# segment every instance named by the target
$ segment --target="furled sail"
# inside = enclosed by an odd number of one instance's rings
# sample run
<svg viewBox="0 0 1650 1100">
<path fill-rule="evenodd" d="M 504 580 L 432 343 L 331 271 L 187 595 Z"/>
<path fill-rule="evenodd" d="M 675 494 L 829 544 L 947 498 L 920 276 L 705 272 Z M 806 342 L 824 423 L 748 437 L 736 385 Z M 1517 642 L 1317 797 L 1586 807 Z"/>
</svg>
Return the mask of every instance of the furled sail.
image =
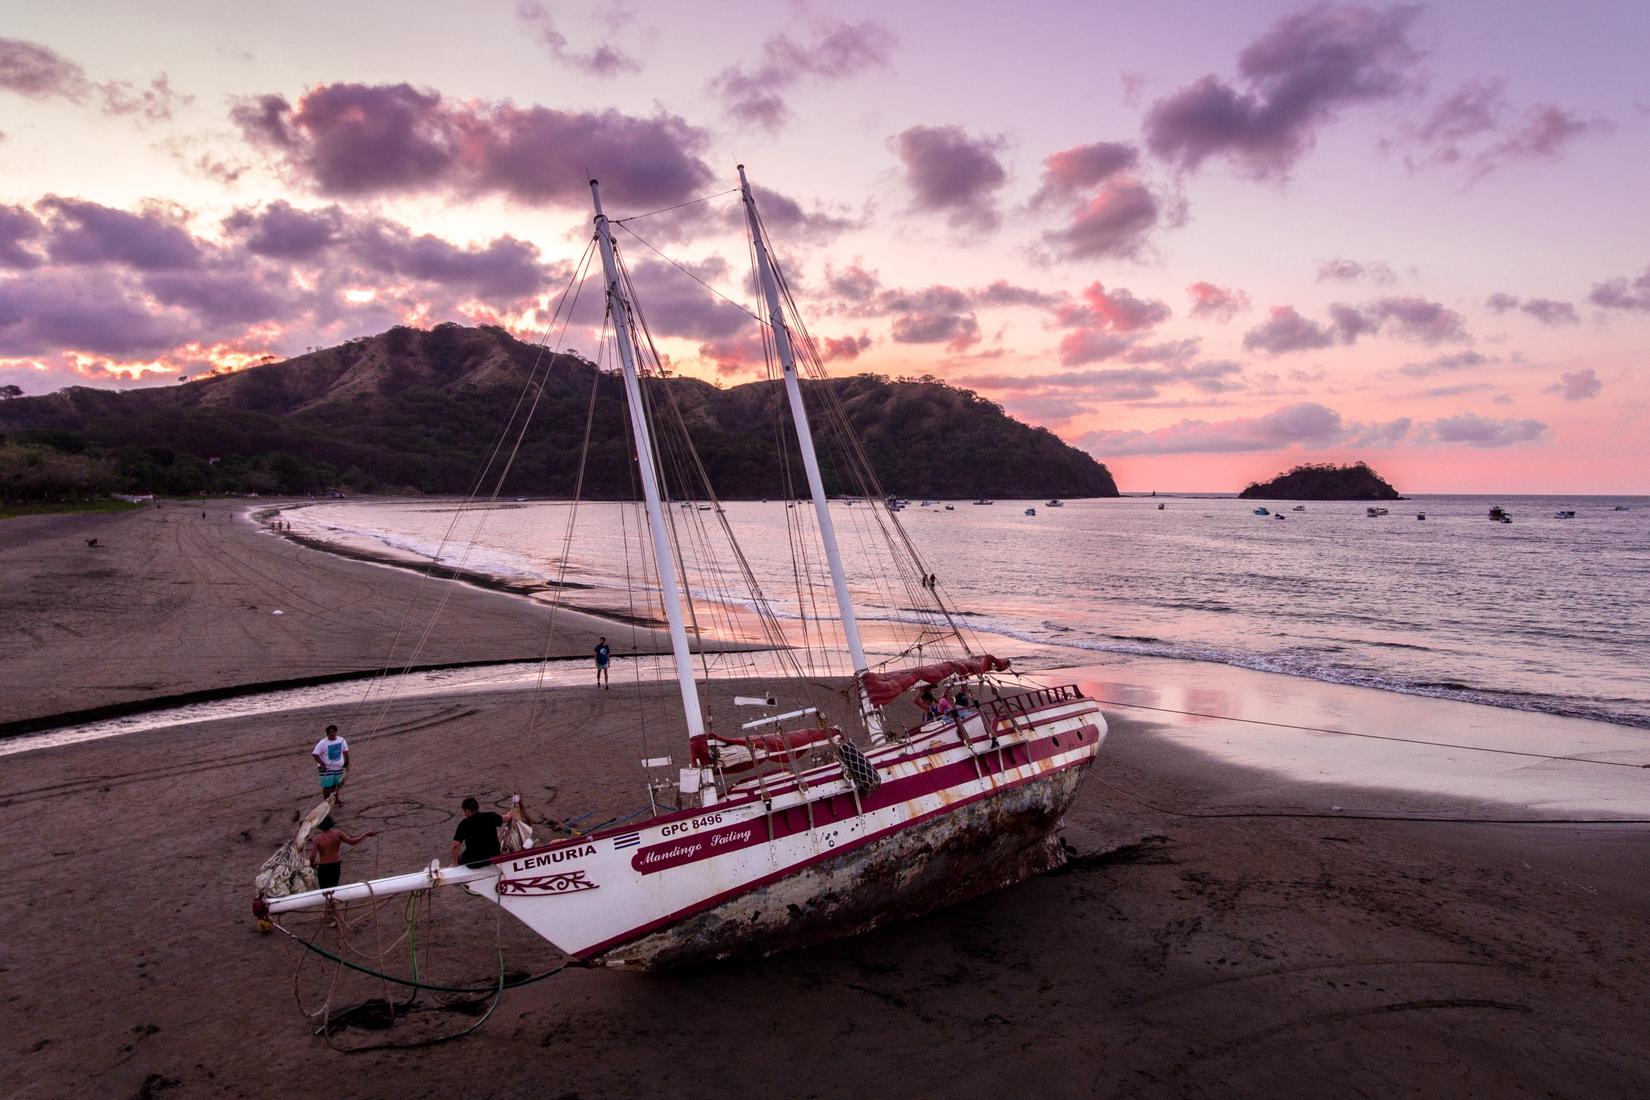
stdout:
<svg viewBox="0 0 1650 1100">
<path fill-rule="evenodd" d="M 878 706 L 886 704 L 917 683 L 936 684 L 952 676 L 966 676 L 1009 670 L 1011 661 L 985 654 L 977 656 L 946 661 L 885 673 L 865 673 L 862 677 L 863 686 L 871 702 Z"/>
</svg>

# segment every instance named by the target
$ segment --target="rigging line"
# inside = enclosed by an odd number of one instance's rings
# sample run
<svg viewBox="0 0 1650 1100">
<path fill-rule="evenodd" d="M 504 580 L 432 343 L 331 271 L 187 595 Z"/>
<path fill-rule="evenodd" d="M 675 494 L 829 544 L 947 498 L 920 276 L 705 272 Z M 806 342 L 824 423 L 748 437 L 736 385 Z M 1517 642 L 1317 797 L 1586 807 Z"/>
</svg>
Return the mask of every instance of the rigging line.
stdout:
<svg viewBox="0 0 1650 1100">
<path fill-rule="evenodd" d="M 558 350 L 564 338 L 583 285 L 583 276 L 596 247 L 592 238 L 558 299 L 556 308 L 537 344 L 537 353 L 514 405 L 474 485 L 460 507 L 456 509 L 437 548 L 434 560 L 421 574 L 425 580 L 431 579 L 439 568 L 441 555 L 452 538 L 462 516 L 478 495 L 509 434 L 526 394 L 534 390 L 540 363 L 544 361 L 548 343 L 564 307 L 568 309 L 556 345 Z M 368 684 L 352 713 L 352 718 L 364 710 L 375 689 L 390 674 L 395 650 L 417 605 L 416 599 L 409 602 L 390 647 L 390 660 Z M 404 676 L 417 661 L 430 633 L 426 630 L 401 671 Z M 393 689 L 373 721 L 369 732 L 376 732 L 396 695 Z M 452 593 L 452 588 L 446 587 L 431 621 L 438 619 Z M 545 365 L 546 379 L 554 363 L 555 352 L 551 352 L 550 362 Z"/>
<path fill-rule="evenodd" d="M 527 392 L 532 385 L 540 361 L 536 358 L 492 449 L 465 501 L 472 501 L 479 492 L 506 439 Z M 394 654 L 418 604 L 417 593 L 405 609 L 389 648 L 389 657 L 377 676 L 369 681 L 351 714 L 352 719 L 360 714 L 381 682 L 389 676 L 394 663 Z M 587 246 L 585 253 L 559 298 L 556 310 L 539 341 L 540 357 L 570 292 L 582 266 L 587 263 L 593 248 L 593 244 Z M 438 567 L 441 554 L 452 537 L 463 511 L 463 506 L 456 510 L 437 548 L 436 557 L 420 575 L 426 580 L 430 579 Z M 408 665 L 416 661 L 416 651 Z"/>
<path fill-rule="evenodd" d="M 768 324 L 761 317 L 751 311 L 746 305 L 735 300 L 709 284 L 671 257 L 621 223 L 610 223 L 617 224 L 637 240 L 678 270 L 718 297 L 739 309 L 760 324 Z"/>
<path fill-rule="evenodd" d="M 633 215 L 617 219 L 609 219 L 609 224 L 623 226 L 626 222 L 645 218 L 706 202 L 737 192 L 739 188 L 735 187 L 721 192 L 686 201 L 667 207 L 641 214 Z"/>
<path fill-rule="evenodd" d="M 1590 764 L 1642 770 L 1650 765 L 1621 761 L 1598 760 L 1576 755 L 1564 756 L 1457 743 L 1441 742 L 1399 736 L 1358 732 L 1201 712 L 1195 712 L 1106 699 L 1096 698 L 1092 701 L 1107 705 L 1187 716 L 1229 721 L 1275 728 L 1412 744 L 1430 747 L 1448 748 L 1555 762 Z"/>
</svg>

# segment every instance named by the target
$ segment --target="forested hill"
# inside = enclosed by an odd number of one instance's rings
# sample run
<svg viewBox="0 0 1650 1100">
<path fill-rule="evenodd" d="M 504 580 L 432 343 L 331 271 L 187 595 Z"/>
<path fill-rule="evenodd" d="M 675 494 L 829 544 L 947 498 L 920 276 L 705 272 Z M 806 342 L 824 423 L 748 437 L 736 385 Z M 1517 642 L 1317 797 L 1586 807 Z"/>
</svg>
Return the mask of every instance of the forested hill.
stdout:
<svg viewBox="0 0 1650 1100">
<path fill-rule="evenodd" d="M 355 492 L 467 493 L 474 486 L 536 363 L 545 378 L 533 419 L 502 492 L 512 495 L 568 496 L 573 491 L 593 384 L 597 390 L 584 495 L 603 499 L 633 496 L 621 378 L 573 355 L 556 355 L 545 372 L 539 350 L 496 328 L 443 324 L 429 331 L 403 327 L 290 359 L 167 387 L 123 392 L 74 387 L 52 395 L 0 401 L 0 427 L 12 456 L 75 454 L 106 472 L 116 488 L 166 493 L 219 492 L 309 493 L 338 487 Z M 829 395 L 843 408 L 886 492 L 909 497 L 1078 497 L 1118 495 L 1107 468 L 1044 429 L 1024 425 L 974 393 L 935 382 L 905 382 L 863 374 L 804 385 L 830 493 L 857 491 L 839 473 L 819 409 Z M 777 427 L 785 400 L 776 383 L 754 382 L 724 389 L 683 376 L 648 383 L 679 407 L 712 483 L 724 498 L 778 497 L 786 493 Z"/>
<path fill-rule="evenodd" d="M 1396 489 L 1361 461 L 1351 465 L 1309 464 L 1298 466 L 1264 483 L 1252 483 L 1241 492 L 1240 498 L 1320 501 L 1341 500 L 1398 500 L 1402 498 Z"/>
</svg>

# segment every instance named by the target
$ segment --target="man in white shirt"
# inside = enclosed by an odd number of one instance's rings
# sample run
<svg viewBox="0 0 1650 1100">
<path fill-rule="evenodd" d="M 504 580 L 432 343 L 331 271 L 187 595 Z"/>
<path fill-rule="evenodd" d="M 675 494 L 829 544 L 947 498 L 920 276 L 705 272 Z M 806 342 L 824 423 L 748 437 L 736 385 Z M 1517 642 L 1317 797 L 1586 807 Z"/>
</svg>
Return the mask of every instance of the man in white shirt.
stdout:
<svg viewBox="0 0 1650 1100">
<path fill-rule="evenodd" d="M 324 796 L 332 796 L 336 805 L 342 805 L 337 795 L 342 786 L 349 763 L 349 748 L 346 740 L 339 735 L 337 725 L 327 725 L 325 735 L 311 752 L 317 764 L 321 789 Z"/>
</svg>

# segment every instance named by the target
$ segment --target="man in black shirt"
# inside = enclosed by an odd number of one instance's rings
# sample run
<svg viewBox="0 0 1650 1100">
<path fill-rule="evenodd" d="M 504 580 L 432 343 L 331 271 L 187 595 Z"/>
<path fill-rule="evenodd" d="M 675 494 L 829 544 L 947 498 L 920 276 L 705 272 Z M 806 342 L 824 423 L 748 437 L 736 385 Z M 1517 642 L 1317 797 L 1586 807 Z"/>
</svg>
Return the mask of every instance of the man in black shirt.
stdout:
<svg viewBox="0 0 1650 1100">
<path fill-rule="evenodd" d="M 504 824 L 504 818 L 492 811 L 480 812 L 477 800 L 473 796 L 462 801 L 463 817 L 455 831 L 452 847 L 452 859 L 454 866 L 461 863 L 470 867 L 484 867 L 488 860 L 500 854 L 498 831 Z"/>
</svg>

